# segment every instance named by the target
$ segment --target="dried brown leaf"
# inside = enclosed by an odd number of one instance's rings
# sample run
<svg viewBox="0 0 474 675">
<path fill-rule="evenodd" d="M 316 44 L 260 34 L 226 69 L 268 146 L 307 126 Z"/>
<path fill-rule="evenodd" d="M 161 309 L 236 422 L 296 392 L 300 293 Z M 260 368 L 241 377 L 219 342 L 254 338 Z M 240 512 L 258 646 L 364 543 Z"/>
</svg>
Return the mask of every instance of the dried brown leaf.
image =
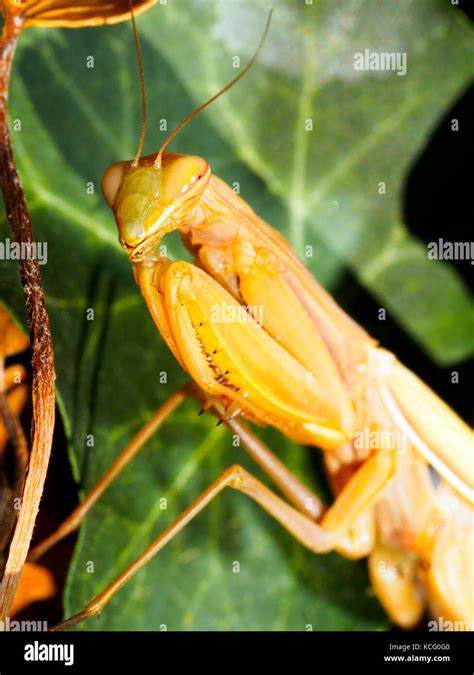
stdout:
<svg viewBox="0 0 474 675">
<path fill-rule="evenodd" d="M 11 317 L 4 306 L 0 304 L 0 360 L 4 360 L 9 356 L 22 351 L 28 347 L 28 339 Z"/>
<path fill-rule="evenodd" d="M 23 568 L 17 592 L 12 607 L 12 617 L 33 603 L 49 599 L 55 595 L 57 591 L 56 583 L 52 574 L 46 567 L 36 564 L 30 563 L 26 563 Z"/>
</svg>

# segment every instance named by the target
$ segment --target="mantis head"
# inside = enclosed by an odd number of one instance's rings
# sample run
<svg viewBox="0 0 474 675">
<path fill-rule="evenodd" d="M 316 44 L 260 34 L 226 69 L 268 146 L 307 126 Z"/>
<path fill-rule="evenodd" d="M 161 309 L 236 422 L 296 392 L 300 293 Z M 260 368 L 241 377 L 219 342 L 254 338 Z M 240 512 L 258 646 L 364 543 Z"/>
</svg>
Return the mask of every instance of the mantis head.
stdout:
<svg viewBox="0 0 474 675">
<path fill-rule="evenodd" d="M 246 67 L 223 88 L 191 113 L 166 139 L 156 155 L 141 158 L 146 129 L 146 100 L 143 67 L 132 1 L 130 8 L 137 53 L 142 95 L 142 128 L 136 156 L 133 161 L 123 161 L 112 164 L 105 172 L 102 179 L 102 189 L 105 199 L 114 211 L 121 243 L 133 262 L 152 255 L 159 240 L 167 233 L 177 229 L 186 222 L 186 218 L 198 203 L 209 181 L 211 174 L 209 164 L 201 157 L 164 152 L 167 146 L 193 118 L 232 87 L 249 71 L 263 46 L 269 27 L 272 14 L 270 10 L 260 43 Z"/>
<path fill-rule="evenodd" d="M 167 153 L 162 158 L 160 165 L 156 166 L 155 155 L 142 158 L 136 165 L 129 161 L 116 162 L 107 168 L 102 179 L 102 189 L 105 199 L 114 212 L 119 233 L 120 241 L 132 260 L 136 260 L 152 253 L 160 239 L 167 233 L 180 227 L 199 201 L 209 181 L 211 173 L 209 164 L 203 159 L 197 156 Z"/>
</svg>

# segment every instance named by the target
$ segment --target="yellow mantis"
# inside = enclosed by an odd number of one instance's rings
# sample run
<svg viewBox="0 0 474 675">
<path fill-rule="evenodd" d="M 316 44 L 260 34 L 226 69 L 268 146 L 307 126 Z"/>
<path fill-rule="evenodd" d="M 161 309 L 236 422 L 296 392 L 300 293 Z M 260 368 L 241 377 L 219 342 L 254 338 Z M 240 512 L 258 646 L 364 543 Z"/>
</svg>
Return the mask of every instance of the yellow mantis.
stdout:
<svg viewBox="0 0 474 675">
<path fill-rule="evenodd" d="M 153 416 L 69 519 L 30 554 L 33 560 L 74 529 L 110 483 L 188 395 L 195 397 L 240 437 L 243 446 L 278 489 L 282 497 L 238 465 L 231 466 L 208 487 L 143 553 L 80 613 L 57 626 L 64 629 L 101 611 L 111 597 L 227 486 L 252 498 L 305 546 L 319 555 L 334 550 L 352 559 L 368 557 L 369 573 L 376 595 L 393 621 L 404 628 L 414 626 L 427 608 L 437 617 L 466 623 L 474 618 L 471 595 L 473 560 L 472 506 L 474 485 L 472 430 L 395 356 L 383 349 L 335 303 L 304 267 L 286 241 L 219 178 L 203 158 L 164 151 L 187 122 L 245 75 L 262 47 L 271 20 L 253 58 L 237 78 L 188 117 L 153 156 L 141 157 L 146 115 L 135 160 L 118 162 L 107 169 L 101 182 L 104 196 L 114 213 L 121 243 L 130 258 L 136 280 L 154 323 L 182 368 L 190 375 L 193 383 L 175 393 Z M 245 421 L 272 426 L 296 442 L 320 448 L 334 491 L 334 502 L 327 506 L 266 447 Z M 162 238 L 178 229 L 195 262 L 173 261 L 156 253 Z"/>
</svg>

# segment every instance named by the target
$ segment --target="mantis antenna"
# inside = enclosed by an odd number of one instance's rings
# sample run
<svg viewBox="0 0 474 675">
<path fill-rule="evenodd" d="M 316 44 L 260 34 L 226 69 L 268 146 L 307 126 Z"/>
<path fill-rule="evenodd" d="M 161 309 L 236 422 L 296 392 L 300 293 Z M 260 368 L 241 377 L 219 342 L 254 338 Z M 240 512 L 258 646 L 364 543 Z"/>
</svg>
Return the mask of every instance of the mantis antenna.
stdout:
<svg viewBox="0 0 474 675">
<path fill-rule="evenodd" d="M 165 149 L 168 145 L 185 126 L 195 117 L 208 106 L 236 84 L 248 72 L 255 62 L 265 42 L 269 29 L 273 10 L 270 10 L 260 42 L 254 54 L 249 62 L 243 70 L 223 88 L 217 93 L 191 113 L 170 135 L 165 141 L 157 154 L 154 164 L 155 168 L 159 169 L 161 165 L 162 155 Z"/>
<path fill-rule="evenodd" d="M 147 117 L 146 106 L 146 99 L 145 84 L 142 59 L 137 28 L 135 18 L 132 0 L 129 0 L 130 9 L 137 55 L 138 65 L 141 87 L 142 109 L 142 125 L 139 143 L 136 154 L 131 166 L 135 168 L 138 164 L 141 154 L 144 142 L 146 131 L 146 121 Z"/>
</svg>

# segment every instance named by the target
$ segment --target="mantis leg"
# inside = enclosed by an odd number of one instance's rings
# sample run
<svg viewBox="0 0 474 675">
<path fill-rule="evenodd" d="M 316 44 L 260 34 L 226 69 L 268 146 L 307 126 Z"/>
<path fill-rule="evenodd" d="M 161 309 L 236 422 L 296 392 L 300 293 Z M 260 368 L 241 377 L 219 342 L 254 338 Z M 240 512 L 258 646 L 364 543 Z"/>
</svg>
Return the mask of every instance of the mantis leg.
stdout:
<svg viewBox="0 0 474 675">
<path fill-rule="evenodd" d="M 339 554 L 352 560 L 356 560 L 368 556 L 373 549 L 376 539 L 376 524 L 375 509 L 371 506 L 350 523 L 349 528 L 339 540 L 335 549 Z M 337 497 L 351 480 L 359 468 L 359 464 L 347 464 L 339 465 L 337 470 L 332 462 L 332 458 L 330 454 L 326 453 L 324 457 L 325 462 L 326 474 L 332 487 L 333 492 Z M 348 448 L 349 452 L 353 453 L 357 452 L 351 443 Z"/>
<path fill-rule="evenodd" d="M 306 515 L 316 520 L 320 518 L 326 507 L 320 498 L 302 483 L 271 451 L 250 429 L 247 424 L 237 418 L 229 419 L 224 419 L 224 423 L 231 433 L 238 435 L 247 453 L 254 461 L 271 479 L 293 506 Z M 222 407 L 218 404 L 214 404 L 213 407 L 217 414 L 226 416 Z"/>
<path fill-rule="evenodd" d="M 189 395 L 194 394 L 196 398 L 203 399 L 203 394 L 195 385 L 187 385 L 173 394 L 155 413 L 139 431 L 83 500 L 55 531 L 31 550 L 28 557 L 29 563 L 37 560 L 61 540 L 76 530 L 100 497 L 168 418 Z M 230 419 L 226 424 L 232 432 L 238 433 L 244 446 L 250 455 L 272 479 L 289 499 L 302 511 L 318 519 L 325 507 L 317 496 L 302 484 L 298 480 L 244 424 Z M 219 405 L 215 403 L 214 408 L 219 415 L 224 411 Z"/>
<path fill-rule="evenodd" d="M 100 613 L 110 599 L 126 583 L 213 500 L 224 488 L 229 487 L 244 493 L 256 502 L 305 546 L 315 553 L 324 553 L 333 550 L 338 536 L 347 528 L 353 518 L 359 516 L 378 495 L 393 470 L 392 453 L 376 453 L 352 478 L 319 524 L 284 501 L 239 465 L 231 466 L 177 518 L 126 569 L 89 603 L 83 611 L 59 624 L 51 630 L 66 629 L 89 617 Z"/>
<path fill-rule="evenodd" d="M 272 480 L 293 506 L 314 520 L 319 521 L 323 513 L 327 511 L 326 505 L 289 470 L 249 428 L 245 423 L 237 419 L 232 419 L 224 421 L 230 431 L 238 435 L 248 454 Z M 370 506 L 351 522 L 348 529 L 340 538 L 334 550 L 351 559 L 357 559 L 367 556 L 372 549 L 375 537 L 375 520 L 373 510 Z"/>
<path fill-rule="evenodd" d="M 61 540 L 76 530 L 100 497 L 166 420 L 191 393 L 201 400 L 204 394 L 193 385 L 187 385 L 173 394 L 155 413 L 152 417 L 138 432 L 84 499 L 55 531 L 31 550 L 28 559 L 29 563 L 36 561 Z M 297 479 L 255 434 L 242 422 L 236 419 L 229 419 L 224 422 L 231 432 L 238 434 L 246 451 L 279 488 L 288 499 L 298 510 L 314 520 L 318 520 L 326 509 L 325 505 L 313 492 Z M 365 535 L 355 536 L 350 542 L 346 536 L 337 548 L 342 554 L 351 557 L 360 557 L 367 554 L 366 545 L 361 550 L 360 539 L 369 539 Z M 367 514 L 360 513 L 362 524 L 360 530 L 365 533 L 369 528 L 365 523 Z M 222 404 L 214 403 L 213 408 L 218 415 L 224 415 Z M 353 527 L 350 516 L 343 521 L 342 530 L 346 521 Z M 335 522 L 333 513 L 331 522 Z M 354 494 L 353 486 L 350 494 Z"/>
<path fill-rule="evenodd" d="M 179 406 L 188 395 L 188 387 L 183 387 L 174 393 L 154 414 L 150 419 L 138 432 L 116 459 L 107 471 L 99 480 L 85 498 L 60 525 L 55 531 L 31 550 L 28 557 L 28 562 L 34 562 L 61 540 L 76 530 L 84 518 L 105 491 L 167 419 Z"/>
</svg>

